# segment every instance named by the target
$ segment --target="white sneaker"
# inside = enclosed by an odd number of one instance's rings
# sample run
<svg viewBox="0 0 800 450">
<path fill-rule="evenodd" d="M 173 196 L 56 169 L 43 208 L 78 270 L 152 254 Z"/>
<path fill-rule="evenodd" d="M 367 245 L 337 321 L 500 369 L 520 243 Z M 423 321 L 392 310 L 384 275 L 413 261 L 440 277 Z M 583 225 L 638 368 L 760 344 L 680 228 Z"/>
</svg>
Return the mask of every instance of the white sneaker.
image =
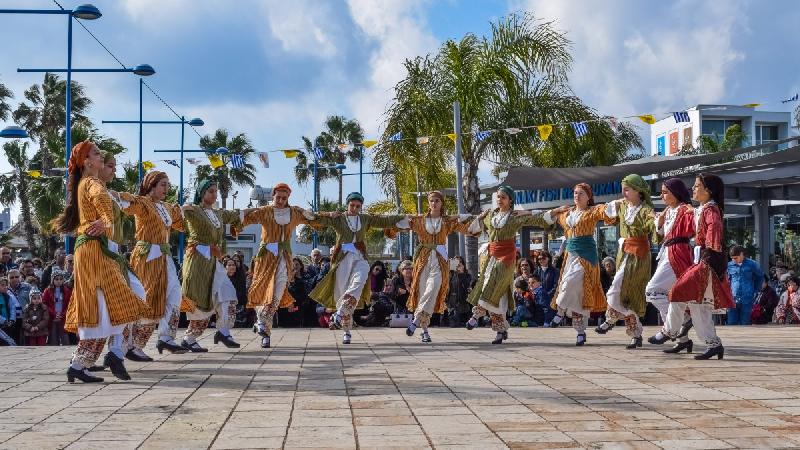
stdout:
<svg viewBox="0 0 800 450">
<path fill-rule="evenodd" d="M 342 340 L 343 344 L 350 344 L 351 342 L 351 335 L 349 332 L 345 332 L 347 333 L 344 333 L 343 338 Z"/>
</svg>

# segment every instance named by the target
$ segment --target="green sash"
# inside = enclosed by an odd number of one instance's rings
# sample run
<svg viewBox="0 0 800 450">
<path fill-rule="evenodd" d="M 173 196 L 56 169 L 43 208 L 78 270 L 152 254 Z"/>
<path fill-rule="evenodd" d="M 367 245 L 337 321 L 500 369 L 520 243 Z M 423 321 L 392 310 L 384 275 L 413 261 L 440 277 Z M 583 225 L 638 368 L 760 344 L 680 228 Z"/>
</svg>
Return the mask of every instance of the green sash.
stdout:
<svg viewBox="0 0 800 450">
<path fill-rule="evenodd" d="M 125 258 L 115 252 L 111 251 L 108 245 L 108 239 L 105 235 L 97 236 L 91 236 L 84 234 L 80 234 L 76 239 L 74 248 L 76 252 L 80 246 L 89 241 L 97 241 L 100 243 L 100 247 L 103 254 L 117 263 L 127 283 L 130 283 L 129 276 L 130 266 Z"/>
</svg>

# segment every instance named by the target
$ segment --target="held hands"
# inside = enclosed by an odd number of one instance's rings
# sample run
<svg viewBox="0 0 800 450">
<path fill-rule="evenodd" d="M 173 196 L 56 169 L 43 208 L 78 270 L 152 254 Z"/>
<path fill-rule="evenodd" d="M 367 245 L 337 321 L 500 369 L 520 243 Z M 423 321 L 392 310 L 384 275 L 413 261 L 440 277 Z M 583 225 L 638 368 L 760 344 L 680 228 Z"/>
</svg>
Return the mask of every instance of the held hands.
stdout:
<svg viewBox="0 0 800 450">
<path fill-rule="evenodd" d="M 563 205 L 561 206 L 556 208 L 550 211 L 550 215 L 553 216 L 557 216 L 570 210 L 571 207 L 568 205 Z"/>
<path fill-rule="evenodd" d="M 91 223 L 89 227 L 86 229 L 86 233 L 90 236 L 99 236 L 105 233 L 106 227 L 105 223 L 102 219 L 98 219 Z"/>
</svg>

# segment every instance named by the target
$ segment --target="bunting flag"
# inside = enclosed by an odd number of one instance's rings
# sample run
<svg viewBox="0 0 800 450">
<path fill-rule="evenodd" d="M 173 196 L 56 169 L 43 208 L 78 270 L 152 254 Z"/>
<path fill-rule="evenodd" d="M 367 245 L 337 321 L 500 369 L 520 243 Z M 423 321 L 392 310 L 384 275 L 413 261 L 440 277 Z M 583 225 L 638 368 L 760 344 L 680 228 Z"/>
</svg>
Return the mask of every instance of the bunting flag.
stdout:
<svg viewBox="0 0 800 450">
<path fill-rule="evenodd" d="M 216 154 L 211 154 L 207 156 L 210 164 L 213 169 L 216 169 L 224 165 L 224 163 L 221 157 Z"/>
<path fill-rule="evenodd" d="M 673 112 L 673 116 L 676 123 L 686 122 L 690 122 L 690 120 L 688 112 L 684 111 L 680 112 Z"/>
<path fill-rule="evenodd" d="M 795 95 L 787 99 L 783 100 L 782 99 L 782 103 L 788 103 L 792 102 L 797 101 L 800 99 L 800 94 L 798 94 L 796 93 Z"/>
<path fill-rule="evenodd" d="M 338 150 L 342 153 L 346 153 L 354 148 L 352 144 L 346 144 L 342 143 L 337 145 Z"/>
<path fill-rule="evenodd" d="M 430 137 L 426 136 L 422 137 L 418 137 L 416 140 L 417 144 L 424 145 L 424 144 L 428 144 L 430 140 Z"/>
<path fill-rule="evenodd" d="M 28 170 L 27 173 L 31 178 L 37 178 L 41 177 L 41 171 L 37 170 Z"/>
<path fill-rule="evenodd" d="M 584 122 L 573 122 L 572 125 L 574 131 L 577 139 L 582 137 L 588 133 L 588 124 Z"/>
<path fill-rule="evenodd" d="M 264 168 L 269 168 L 269 157 L 268 152 L 259 152 L 257 153 L 259 160 Z"/>
<path fill-rule="evenodd" d="M 762 105 L 760 104 L 762 103 L 750 103 L 742 105 L 744 107 L 750 108 L 754 108 Z"/>
<path fill-rule="evenodd" d="M 362 145 L 366 148 L 370 148 L 378 143 L 378 141 L 376 140 L 366 140 L 362 142 Z"/>
<path fill-rule="evenodd" d="M 180 168 L 180 167 L 179 163 L 175 160 L 161 160 L 163 161 L 170 165 Z"/>
<path fill-rule="evenodd" d="M 481 142 L 485 140 L 491 135 L 492 131 L 479 131 L 475 133 L 474 132 L 475 139 L 477 142 Z"/>
<path fill-rule="evenodd" d="M 397 132 L 389 137 L 389 142 L 396 142 L 401 140 L 402 138 L 402 132 Z"/>
<path fill-rule="evenodd" d="M 245 167 L 245 160 L 243 155 L 241 154 L 233 154 L 230 159 L 232 168 L 235 169 L 241 169 Z"/>
<path fill-rule="evenodd" d="M 615 117 L 609 117 L 607 120 L 610 126 L 614 132 L 617 132 L 618 130 L 619 123 L 617 118 Z"/>
<path fill-rule="evenodd" d="M 143 161 L 142 163 L 142 167 L 145 172 L 155 168 L 155 164 L 153 162 L 149 161 Z"/>
<path fill-rule="evenodd" d="M 518 134 L 518 133 L 522 132 L 522 129 L 518 128 L 510 127 L 512 128 L 506 128 L 503 130 L 512 135 Z"/>
<path fill-rule="evenodd" d="M 456 134 L 454 133 L 450 133 L 446 135 L 449 139 L 455 143 L 456 141 Z"/>
<path fill-rule="evenodd" d="M 316 159 L 322 159 L 324 155 L 324 150 L 320 147 L 314 147 L 313 150 L 314 154 Z"/>
<path fill-rule="evenodd" d="M 299 150 L 295 149 L 283 149 L 285 150 L 281 150 L 286 158 L 296 158 L 300 152 Z"/>
<path fill-rule="evenodd" d="M 637 117 L 644 122 L 651 125 L 655 123 L 656 121 L 655 117 L 651 114 L 646 114 L 644 115 L 638 115 Z"/>
<path fill-rule="evenodd" d="M 540 125 L 536 127 L 540 135 L 540 137 L 543 141 L 547 141 L 549 137 L 553 130 L 553 126 L 549 124 L 544 124 L 546 125 Z"/>
<path fill-rule="evenodd" d="M 186 158 L 186 161 L 192 165 L 197 165 L 201 163 L 200 159 L 191 157 L 192 158 Z"/>
</svg>

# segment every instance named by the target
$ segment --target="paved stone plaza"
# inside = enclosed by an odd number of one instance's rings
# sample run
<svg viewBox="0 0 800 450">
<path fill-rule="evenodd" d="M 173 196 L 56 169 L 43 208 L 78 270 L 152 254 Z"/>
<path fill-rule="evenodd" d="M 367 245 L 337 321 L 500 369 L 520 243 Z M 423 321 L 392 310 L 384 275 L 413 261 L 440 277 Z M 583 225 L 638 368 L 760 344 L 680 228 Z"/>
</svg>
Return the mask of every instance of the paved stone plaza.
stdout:
<svg viewBox="0 0 800 450">
<path fill-rule="evenodd" d="M 495 448 L 800 448 L 800 327 L 724 327 L 719 329 L 727 352 L 724 360 L 696 361 L 689 356 L 668 357 L 652 344 L 633 352 L 623 349 L 627 339 L 619 328 L 603 337 L 590 333 L 588 346 L 576 349 L 572 329 L 512 329 L 510 342 L 501 346 L 490 346 L 491 330 L 433 329 L 434 344 L 425 345 L 398 329 L 359 329 L 354 332 L 353 345 L 341 346 L 338 333 L 320 329 L 277 329 L 273 337 L 276 348 L 263 352 L 254 333 L 236 329 L 242 348 L 236 351 L 212 345 L 208 338 L 200 343 L 211 346 L 209 354 L 159 355 L 150 347 L 154 363 L 127 363 L 134 380 L 87 385 L 66 383 L 64 373 L 71 347 L 0 347 L 0 448 L 92 448 L 122 450 L 128 448 L 277 448 L 281 447 L 400 448 L 452 447 Z"/>
</svg>

